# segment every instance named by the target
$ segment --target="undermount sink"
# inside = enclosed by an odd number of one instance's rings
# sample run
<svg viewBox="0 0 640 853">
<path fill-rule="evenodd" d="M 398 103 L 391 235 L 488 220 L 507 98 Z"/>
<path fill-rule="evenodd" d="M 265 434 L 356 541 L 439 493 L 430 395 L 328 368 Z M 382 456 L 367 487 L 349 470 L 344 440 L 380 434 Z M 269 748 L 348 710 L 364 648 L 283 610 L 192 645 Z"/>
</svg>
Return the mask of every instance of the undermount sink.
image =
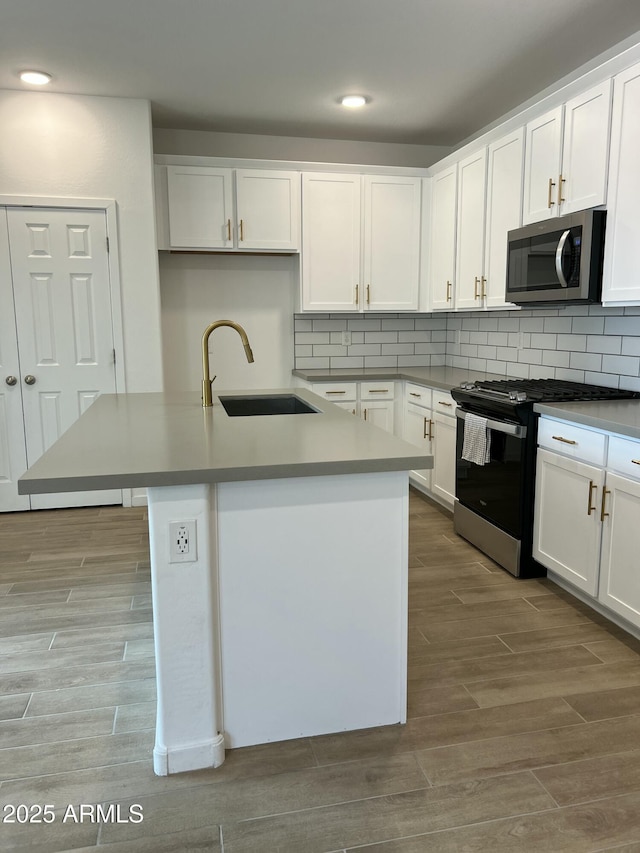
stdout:
<svg viewBox="0 0 640 853">
<path fill-rule="evenodd" d="M 240 417 L 270 415 L 288 415 L 318 413 L 318 410 L 312 407 L 300 398 L 292 394 L 282 394 L 278 395 L 224 396 L 218 397 L 229 417 Z"/>
</svg>

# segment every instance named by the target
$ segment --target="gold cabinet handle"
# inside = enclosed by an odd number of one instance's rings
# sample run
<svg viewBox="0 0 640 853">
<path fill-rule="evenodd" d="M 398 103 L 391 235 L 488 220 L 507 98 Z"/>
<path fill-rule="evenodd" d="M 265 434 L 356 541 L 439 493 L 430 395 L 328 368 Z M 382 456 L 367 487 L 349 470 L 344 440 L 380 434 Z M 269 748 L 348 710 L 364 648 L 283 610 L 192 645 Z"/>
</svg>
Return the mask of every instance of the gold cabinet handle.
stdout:
<svg viewBox="0 0 640 853">
<path fill-rule="evenodd" d="M 476 299 L 480 298 L 480 296 L 478 290 L 478 285 L 480 284 L 480 280 L 477 276 L 474 279 L 474 299 Z"/>
<path fill-rule="evenodd" d="M 366 300 L 368 306 L 370 303 L 370 286 L 371 285 L 367 284 L 366 289 Z"/>
<path fill-rule="evenodd" d="M 446 286 L 447 290 L 446 291 L 446 302 L 451 301 L 452 297 L 451 295 L 452 287 L 452 283 L 448 280 L 447 279 Z"/>
<path fill-rule="evenodd" d="M 346 393 L 346 391 L 344 390 L 329 390 L 325 392 L 325 395 L 341 395 Z"/>
<path fill-rule="evenodd" d="M 604 519 L 610 515 L 609 512 L 605 512 L 606 495 L 612 492 L 605 487 L 603 487 L 600 518 L 601 522 L 604 522 Z"/>
<path fill-rule="evenodd" d="M 438 405 L 441 405 L 447 407 L 452 407 L 453 404 L 449 402 L 442 401 L 438 401 Z"/>
<path fill-rule="evenodd" d="M 384 393 L 389 393 L 389 389 L 369 389 L 368 392 L 369 394 Z"/>
<path fill-rule="evenodd" d="M 240 219 L 239 226 L 239 237 L 240 241 L 244 241 L 244 230 L 243 219 Z"/>
<path fill-rule="evenodd" d="M 486 284 L 487 280 L 486 277 L 482 276 L 481 279 L 481 297 L 482 299 L 486 298 Z"/>
<path fill-rule="evenodd" d="M 356 415 L 356 410 L 354 407 L 351 412 L 354 415 Z"/>
<path fill-rule="evenodd" d="M 548 208 L 551 208 L 556 203 L 552 199 L 552 188 L 556 186 L 556 185 L 552 178 L 549 178 L 548 193 Z"/>
<path fill-rule="evenodd" d="M 355 303 L 357 307 L 359 304 L 359 286 L 357 283 L 355 286 Z"/>
<path fill-rule="evenodd" d="M 591 479 L 589 483 L 588 502 L 587 515 L 590 516 L 592 512 L 596 511 L 596 507 L 592 505 L 592 500 L 593 494 L 597 489 L 597 487 Z"/>
<path fill-rule="evenodd" d="M 565 437 L 553 435 L 552 438 L 561 442 L 571 445 L 577 445 L 578 443 L 577 441 L 564 438 Z"/>
<path fill-rule="evenodd" d="M 365 407 L 364 412 L 364 419 L 366 422 L 367 418 L 367 410 Z"/>
<path fill-rule="evenodd" d="M 633 464 L 640 465 L 640 460 L 632 459 L 631 460 L 631 461 Z"/>
<path fill-rule="evenodd" d="M 231 221 L 229 218 L 227 221 L 227 241 L 231 242 Z"/>
<path fill-rule="evenodd" d="M 433 421 L 425 416 L 423 419 L 424 423 L 423 432 L 423 438 L 427 439 L 431 442 L 433 437 L 432 432 L 432 427 Z M 427 424 L 429 428 L 427 433 Z"/>
<path fill-rule="evenodd" d="M 558 192 L 557 196 L 558 200 L 558 205 L 561 205 L 565 200 L 562 194 L 563 185 L 565 180 L 560 173 L 558 183 Z"/>
<path fill-rule="evenodd" d="M 421 397 L 421 394 L 414 392 L 409 392 L 410 396 L 413 396 L 419 398 Z M 639 465 L 640 463 L 640 462 L 638 463 Z"/>
</svg>

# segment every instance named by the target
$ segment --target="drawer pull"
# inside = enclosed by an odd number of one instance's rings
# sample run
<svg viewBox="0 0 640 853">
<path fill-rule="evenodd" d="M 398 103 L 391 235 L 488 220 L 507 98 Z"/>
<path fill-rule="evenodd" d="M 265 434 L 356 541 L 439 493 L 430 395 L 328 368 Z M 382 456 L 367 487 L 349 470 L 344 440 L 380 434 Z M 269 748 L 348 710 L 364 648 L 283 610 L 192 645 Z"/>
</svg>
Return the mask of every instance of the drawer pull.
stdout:
<svg viewBox="0 0 640 853">
<path fill-rule="evenodd" d="M 632 459 L 631 460 L 631 461 L 633 464 L 640 465 L 640 460 Z"/>
<path fill-rule="evenodd" d="M 552 438 L 561 442 L 572 445 L 577 445 L 578 443 L 577 441 L 564 438 L 565 437 L 553 435 Z"/>
<path fill-rule="evenodd" d="M 389 389 L 370 389 L 369 388 L 368 393 L 389 393 Z"/>
<path fill-rule="evenodd" d="M 591 479 L 589 483 L 588 504 L 588 508 L 587 513 L 589 517 L 596 509 L 596 507 L 592 505 L 592 499 L 594 490 L 597 490 L 597 487 Z"/>
<path fill-rule="evenodd" d="M 605 512 L 606 495 L 612 492 L 605 487 L 603 487 L 600 518 L 601 522 L 604 522 L 604 519 L 610 515 L 609 512 Z"/>
<path fill-rule="evenodd" d="M 344 394 L 347 392 L 344 390 L 335 390 L 331 391 L 332 390 L 324 392 L 327 395 L 339 395 Z"/>
<path fill-rule="evenodd" d="M 443 401 L 438 401 L 438 404 L 447 407 L 452 407 L 452 403 Z"/>
<path fill-rule="evenodd" d="M 421 396 L 421 394 L 414 392 L 409 392 L 410 395 L 415 397 L 420 398 Z"/>
</svg>

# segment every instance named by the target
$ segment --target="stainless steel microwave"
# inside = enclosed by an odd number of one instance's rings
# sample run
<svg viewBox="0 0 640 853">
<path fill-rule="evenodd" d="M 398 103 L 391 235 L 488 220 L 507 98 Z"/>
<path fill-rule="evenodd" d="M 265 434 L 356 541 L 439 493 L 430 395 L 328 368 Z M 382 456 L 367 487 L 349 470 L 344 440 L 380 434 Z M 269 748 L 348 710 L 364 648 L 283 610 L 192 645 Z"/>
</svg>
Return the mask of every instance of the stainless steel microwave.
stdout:
<svg viewBox="0 0 640 853">
<path fill-rule="evenodd" d="M 606 214 L 604 210 L 591 209 L 530 225 L 508 232 L 506 301 L 527 306 L 557 304 L 599 302 L 601 297 L 602 271 Z"/>
</svg>

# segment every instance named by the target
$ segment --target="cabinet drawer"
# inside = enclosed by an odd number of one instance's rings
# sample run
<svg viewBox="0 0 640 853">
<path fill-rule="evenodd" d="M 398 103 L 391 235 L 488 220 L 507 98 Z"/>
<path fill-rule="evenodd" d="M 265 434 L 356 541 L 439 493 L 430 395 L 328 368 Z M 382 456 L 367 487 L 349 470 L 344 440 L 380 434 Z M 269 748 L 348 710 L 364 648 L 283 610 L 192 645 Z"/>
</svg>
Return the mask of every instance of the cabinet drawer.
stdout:
<svg viewBox="0 0 640 853">
<path fill-rule="evenodd" d="M 610 436 L 608 449 L 607 468 L 636 479 L 640 479 L 640 441 L 625 438 L 617 436 Z"/>
<path fill-rule="evenodd" d="M 348 383 L 344 382 L 335 382 L 333 383 L 314 383 L 312 386 L 312 391 L 322 397 L 328 400 L 337 402 L 344 401 L 357 401 L 357 383 L 353 382 Z"/>
<path fill-rule="evenodd" d="M 373 382 L 360 382 L 360 398 L 361 402 L 376 399 L 389 400 L 394 398 L 394 387 L 395 383 L 392 379 L 391 381 Z"/>
<path fill-rule="evenodd" d="M 407 382 L 405 386 L 405 401 L 421 407 L 431 408 L 432 402 L 432 389 L 410 383 Z"/>
<path fill-rule="evenodd" d="M 438 412 L 453 417 L 455 414 L 456 403 L 449 392 L 436 389 L 433 389 L 432 394 L 433 408 L 434 412 Z"/>
<path fill-rule="evenodd" d="M 570 422 L 552 420 L 542 417 L 539 422 L 538 435 L 538 442 L 540 446 L 561 454 L 597 465 L 603 466 L 605 461 L 606 437 L 603 433 L 593 431 L 576 425 Z"/>
</svg>

